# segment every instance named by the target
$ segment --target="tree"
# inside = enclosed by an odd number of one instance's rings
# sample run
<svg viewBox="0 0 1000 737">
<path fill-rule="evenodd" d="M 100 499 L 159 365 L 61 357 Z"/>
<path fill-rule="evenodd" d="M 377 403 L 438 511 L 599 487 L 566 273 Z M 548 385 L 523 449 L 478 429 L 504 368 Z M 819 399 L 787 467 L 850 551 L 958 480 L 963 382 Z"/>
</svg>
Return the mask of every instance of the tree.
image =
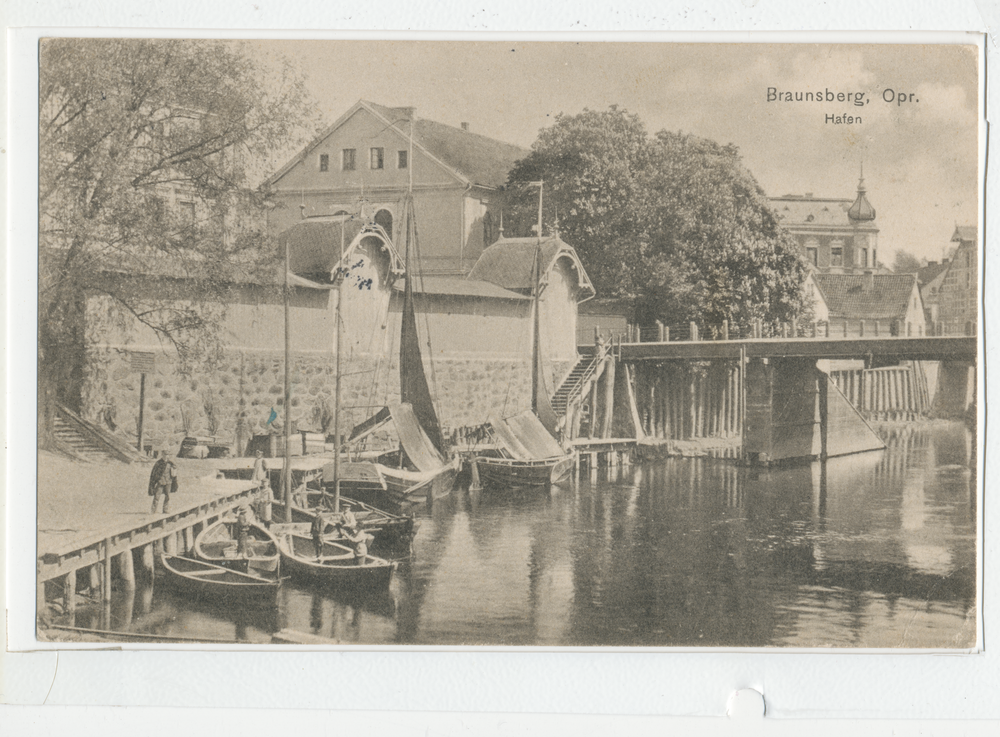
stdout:
<svg viewBox="0 0 1000 737">
<path fill-rule="evenodd" d="M 809 314 L 801 288 L 807 271 L 790 236 L 781 229 L 760 186 L 742 163 L 737 149 L 691 135 L 663 131 L 650 138 L 638 117 L 615 107 L 603 112 L 586 111 L 574 116 L 559 115 L 553 125 L 541 132 L 529 155 L 514 166 L 500 204 L 512 232 L 524 234 L 537 217 L 537 191 L 526 187 L 527 182 L 545 180 L 544 219 L 550 229 L 557 223 L 562 237 L 577 249 L 600 295 L 630 299 L 638 322 L 658 320 L 675 325 L 696 321 L 717 329 L 727 319 L 734 330 L 747 329 L 757 318 L 769 326 Z"/>
<path fill-rule="evenodd" d="M 222 305 L 234 282 L 254 278 L 276 261 L 263 229 L 263 195 L 252 187 L 260 162 L 298 143 L 309 131 L 312 113 L 303 87 L 287 65 L 260 66 L 235 42 L 114 39 L 51 39 L 41 43 L 39 93 L 39 381 L 43 444 L 51 425 L 52 403 L 78 401 L 84 356 L 96 319 L 109 328 L 139 323 L 177 350 L 183 362 L 198 360 L 218 347 L 218 315 L 208 305 Z M 176 276 L 199 279 L 198 297 L 180 290 Z M 86 309 L 96 301 L 103 305 L 100 311 Z"/>
<path fill-rule="evenodd" d="M 901 249 L 895 251 L 892 269 L 896 274 L 909 274 L 919 272 L 922 267 L 920 260 L 908 252 Z"/>
</svg>

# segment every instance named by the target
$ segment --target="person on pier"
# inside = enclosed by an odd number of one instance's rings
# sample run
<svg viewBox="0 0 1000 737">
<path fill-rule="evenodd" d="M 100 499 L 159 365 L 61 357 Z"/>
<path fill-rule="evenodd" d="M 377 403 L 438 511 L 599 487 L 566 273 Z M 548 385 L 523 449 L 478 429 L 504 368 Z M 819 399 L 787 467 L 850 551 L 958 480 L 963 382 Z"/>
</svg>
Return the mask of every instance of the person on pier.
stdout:
<svg viewBox="0 0 1000 737">
<path fill-rule="evenodd" d="M 162 513 L 167 515 L 169 507 L 170 495 L 177 492 L 178 484 L 176 466 L 169 452 L 164 451 L 154 465 L 150 477 L 148 488 L 148 494 L 153 497 L 150 514 L 155 514 L 161 497 L 163 498 Z"/>
<path fill-rule="evenodd" d="M 248 544 L 249 532 L 251 521 L 251 512 L 248 504 L 245 503 L 240 506 L 237 516 L 237 556 L 246 556 L 248 553 Z"/>
</svg>

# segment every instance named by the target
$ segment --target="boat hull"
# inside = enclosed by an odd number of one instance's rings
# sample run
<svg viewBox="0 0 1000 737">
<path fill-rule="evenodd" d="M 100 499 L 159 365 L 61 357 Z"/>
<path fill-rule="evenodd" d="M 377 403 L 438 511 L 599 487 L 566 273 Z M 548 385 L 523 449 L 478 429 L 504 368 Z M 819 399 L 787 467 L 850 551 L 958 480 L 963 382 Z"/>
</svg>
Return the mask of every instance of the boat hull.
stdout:
<svg viewBox="0 0 1000 737">
<path fill-rule="evenodd" d="M 475 459 L 481 483 L 485 486 L 502 488 L 507 487 L 533 487 L 542 488 L 561 481 L 568 477 L 573 467 L 573 456 L 531 461 L 525 461 L 481 456 Z"/>
<path fill-rule="evenodd" d="M 282 564 L 285 572 L 299 579 L 334 588 L 359 592 L 381 592 L 388 589 L 396 565 L 375 556 L 366 556 L 362 565 L 356 562 L 353 550 L 328 541 L 322 544 L 321 558 L 317 559 L 312 539 L 301 535 L 286 533 L 279 536 L 279 546 L 282 556 Z"/>
<path fill-rule="evenodd" d="M 415 530 L 415 521 L 412 516 L 405 516 L 393 514 L 353 498 L 340 496 L 340 510 L 349 510 L 355 515 L 359 529 L 375 536 L 373 546 L 384 547 L 393 547 L 410 542 Z M 309 508 L 293 504 L 291 518 L 293 523 L 311 523 L 315 513 L 315 508 L 325 500 L 327 504 L 332 505 L 333 494 L 310 491 L 308 495 Z M 277 519 L 284 519 L 284 504 L 275 503 L 275 514 Z"/>
<path fill-rule="evenodd" d="M 237 520 L 230 518 L 225 518 L 205 528 L 196 538 L 194 548 L 195 555 L 201 560 L 244 573 L 249 573 L 266 578 L 278 578 L 280 574 L 280 556 L 275 538 L 265 527 L 256 523 L 250 523 L 247 550 L 242 554 L 237 553 L 238 539 Z"/>
<path fill-rule="evenodd" d="M 200 599 L 213 600 L 232 606 L 274 606 L 277 602 L 278 580 L 269 580 L 236 571 L 207 562 L 162 553 L 160 563 L 167 582 L 176 589 L 195 596 Z"/>
<path fill-rule="evenodd" d="M 386 482 L 388 499 L 397 505 L 415 504 L 429 502 L 448 496 L 453 489 L 461 461 L 456 458 L 440 469 L 429 472 L 413 472 L 380 465 L 380 470 Z"/>
</svg>

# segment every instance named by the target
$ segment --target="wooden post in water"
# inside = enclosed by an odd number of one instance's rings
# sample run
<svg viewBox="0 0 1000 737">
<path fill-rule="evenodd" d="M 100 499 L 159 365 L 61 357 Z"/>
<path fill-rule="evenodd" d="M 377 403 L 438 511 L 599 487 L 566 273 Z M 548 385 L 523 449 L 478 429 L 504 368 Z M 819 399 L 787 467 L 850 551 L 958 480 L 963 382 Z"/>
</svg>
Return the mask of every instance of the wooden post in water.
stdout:
<svg viewBox="0 0 1000 737">
<path fill-rule="evenodd" d="M 64 609 L 69 613 L 75 612 L 76 604 L 76 571 L 74 570 L 67 573 L 64 578 L 63 591 Z"/>
<path fill-rule="evenodd" d="M 163 544 L 165 552 L 169 555 L 177 555 L 177 541 L 175 533 L 170 533 L 163 538 Z"/>
<path fill-rule="evenodd" d="M 104 555 L 103 559 L 104 567 L 104 572 L 102 586 L 102 598 L 105 603 L 109 603 L 111 598 L 112 565 L 111 546 L 111 538 L 106 538 L 104 542 Z"/>
<path fill-rule="evenodd" d="M 185 553 L 192 551 L 194 548 L 194 531 L 192 527 L 186 527 L 183 532 L 183 536 Z"/>
<path fill-rule="evenodd" d="M 816 371 L 819 397 L 818 398 L 820 421 L 820 436 L 821 441 L 820 460 L 826 462 L 828 455 L 828 397 L 829 381 L 826 375 L 817 369 Z"/>
<path fill-rule="evenodd" d="M 154 556 L 153 545 L 150 543 L 141 547 L 141 565 L 144 578 L 148 581 L 153 579 L 154 575 Z"/>
<path fill-rule="evenodd" d="M 598 420 L 598 386 L 599 380 L 595 378 L 592 383 L 591 387 L 590 408 L 590 419 L 588 433 L 588 438 L 594 439 Z"/>
<path fill-rule="evenodd" d="M 131 549 L 127 549 L 118 555 L 119 569 L 119 574 L 127 589 L 134 589 L 136 584 L 135 579 L 135 575 L 133 554 Z"/>
<path fill-rule="evenodd" d="M 606 439 L 611 437 L 611 433 L 614 409 L 614 393 L 615 383 L 616 361 L 613 352 L 608 355 L 606 362 L 606 367 L 604 373 L 605 388 L 604 397 L 604 410 L 601 437 Z"/>
</svg>

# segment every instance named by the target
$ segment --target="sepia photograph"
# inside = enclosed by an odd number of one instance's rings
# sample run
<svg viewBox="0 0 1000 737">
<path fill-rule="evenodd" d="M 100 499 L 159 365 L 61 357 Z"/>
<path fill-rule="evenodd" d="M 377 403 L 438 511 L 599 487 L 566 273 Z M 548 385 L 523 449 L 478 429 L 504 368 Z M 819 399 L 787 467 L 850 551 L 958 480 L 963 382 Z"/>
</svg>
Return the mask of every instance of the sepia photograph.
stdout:
<svg viewBox="0 0 1000 737">
<path fill-rule="evenodd" d="M 963 44 L 734 43 L 116 38 L 43 38 L 38 45 L 37 522 L 35 633 L 38 648 L 259 645 L 322 648 L 754 648 L 969 652 L 981 647 L 981 462 L 982 48 Z"/>
</svg>

